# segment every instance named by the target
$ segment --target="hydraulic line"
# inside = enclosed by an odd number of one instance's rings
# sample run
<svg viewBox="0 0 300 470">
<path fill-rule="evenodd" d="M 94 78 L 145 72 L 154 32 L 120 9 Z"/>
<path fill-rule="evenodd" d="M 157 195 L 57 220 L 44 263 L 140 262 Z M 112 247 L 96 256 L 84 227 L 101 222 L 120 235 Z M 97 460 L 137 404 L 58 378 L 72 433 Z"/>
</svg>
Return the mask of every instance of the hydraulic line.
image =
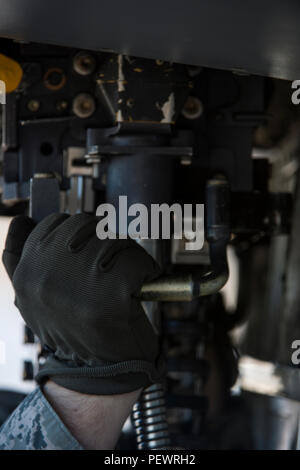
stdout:
<svg viewBox="0 0 300 470">
<path fill-rule="evenodd" d="M 206 236 L 210 249 L 211 269 L 203 275 L 165 276 L 144 285 L 141 290 L 141 299 L 149 301 L 190 301 L 201 296 L 205 296 L 217 293 L 226 283 L 228 279 L 229 273 L 226 250 L 230 237 L 230 230 L 229 203 L 230 193 L 228 181 L 222 177 L 217 177 L 208 181 L 206 188 Z"/>
</svg>

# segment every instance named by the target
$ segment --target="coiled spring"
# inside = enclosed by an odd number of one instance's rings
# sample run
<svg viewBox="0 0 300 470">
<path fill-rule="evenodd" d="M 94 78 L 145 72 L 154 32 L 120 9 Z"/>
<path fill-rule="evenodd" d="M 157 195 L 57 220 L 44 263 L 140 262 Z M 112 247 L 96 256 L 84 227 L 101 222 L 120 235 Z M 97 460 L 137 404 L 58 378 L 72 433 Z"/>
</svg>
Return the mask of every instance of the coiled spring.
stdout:
<svg viewBox="0 0 300 470">
<path fill-rule="evenodd" d="M 143 391 L 139 401 L 134 406 L 132 416 L 132 420 L 136 431 L 137 439 L 138 449 L 156 449 L 166 447 L 170 445 L 170 439 L 166 413 L 165 393 L 162 384 L 154 384 Z"/>
</svg>

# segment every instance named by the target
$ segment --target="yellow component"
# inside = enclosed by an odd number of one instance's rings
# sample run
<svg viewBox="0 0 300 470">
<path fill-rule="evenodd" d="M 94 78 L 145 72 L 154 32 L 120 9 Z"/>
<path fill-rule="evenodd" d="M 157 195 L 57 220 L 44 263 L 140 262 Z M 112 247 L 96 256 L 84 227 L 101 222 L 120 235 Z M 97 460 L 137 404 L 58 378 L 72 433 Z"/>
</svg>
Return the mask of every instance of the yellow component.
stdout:
<svg viewBox="0 0 300 470">
<path fill-rule="evenodd" d="M 0 80 L 4 81 L 6 88 L 6 93 L 9 93 L 15 90 L 19 85 L 23 76 L 23 72 L 21 66 L 15 61 L 0 53 Z"/>
</svg>

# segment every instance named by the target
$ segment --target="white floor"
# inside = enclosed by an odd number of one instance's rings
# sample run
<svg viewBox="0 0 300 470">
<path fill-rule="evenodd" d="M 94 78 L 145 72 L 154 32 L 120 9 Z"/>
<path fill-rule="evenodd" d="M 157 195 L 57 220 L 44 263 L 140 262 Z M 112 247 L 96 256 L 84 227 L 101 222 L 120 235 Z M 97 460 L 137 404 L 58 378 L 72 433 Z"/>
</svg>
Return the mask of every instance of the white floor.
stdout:
<svg viewBox="0 0 300 470">
<path fill-rule="evenodd" d="M 33 345 L 28 345 L 24 344 L 24 323 L 17 309 L 14 305 L 14 294 L 12 286 L 1 261 L 0 262 L 0 389 L 7 389 L 17 391 L 30 392 L 34 387 L 34 382 L 25 382 L 22 380 L 23 368 L 23 360 L 31 360 L 36 358 L 36 347 Z M 4 246 L 7 230 L 11 219 L 7 217 L 0 217 L 0 251 L 1 257 Z"/>
</svg>

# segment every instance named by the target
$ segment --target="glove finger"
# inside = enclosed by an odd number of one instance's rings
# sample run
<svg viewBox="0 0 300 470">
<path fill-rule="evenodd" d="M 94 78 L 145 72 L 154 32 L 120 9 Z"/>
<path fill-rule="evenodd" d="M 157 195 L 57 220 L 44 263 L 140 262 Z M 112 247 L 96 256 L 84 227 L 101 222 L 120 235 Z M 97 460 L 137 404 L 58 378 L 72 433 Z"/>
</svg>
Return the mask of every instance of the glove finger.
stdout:
<svg viewBox="0 0 300 470">
<path fill-rule="evenodd" d="M 143 284 L 156 278 L 162 273 L 162 271 L 157 262 L 147 253 L 145 249 L 132 240 L 131 243 L 126 249 L 119 250 L 115 255 L 112 261 L 114 264 L 114 270 L 126 279 L 130 291 L 132 295 L 138 295 Z"/>
<path fill-rule="evenodd" d="M 54 213 L 44 218 L 37 226 L 33 233 L 31 238 L 34 243 L 40 242 L 44 240 L 51 235 L 54 231 L 56 229 L 65 221 L 71 217 L 65 213 Z"/>
<path fill-rule="evenodd" d="M 120 239 L 112 240 L 109 239 L 100 241 L 99 245 L 100 249 L 98 253 L 97 262 L 98 269 L 102 272 L 110 271 L 112 269 L 115 262 L 117 258 L 117 255 L 126 250 L 132 247 L 135 242 L 130 239 Z"/>
<path fill-rule="evenodd" d="M 35 227 L 34 221 L 30 218 L 26 216 L 21 215 L 14 218 L 10 224 L 6 240 L 5 247 L 2 257 L 2 261 L 9 276 L 11 280 L 12 279 L 14 272 L 19 261 L 21 256 L 24 245 L 28 237 L 31 233 Z"/>
<path fill-rule="evenodd" d="M 156 261 L 143 247 L 136 243 L 132 250 L 132 252 L 128 254 L 132 259 L 135 265 L 135 271 L 139 273 L 138 279 L 141 285 L 145 282 L 149 282 L 156 278 L 162 274 L 162 269 Z"/>
<path fill-rule="evenodd" d="M 73 216 L 69 223 L 63 226 L 65 229 L 68 224 L 68 230 L 73 234 L 68 238 L 67 245 L 71 252 L 77 252 L 83 249 L 91 238 L 96 238 L 96 227 L 98 222 L 98 218 L 85 214 L 78 214 Z M 69 225 L 72 224 L 72 227 Z"/>
<path fill-rule="evenodd" d="M 80 251 L 86 243 L 91 237 L 96 236 L 96 225 L 97 221 L 96 217 L 83 213 L 70 216 L 66 214 L 54 214 L 39 224 L 39 236 L 41 241 L 46 242 L 52 241 L 55 237 L 55 243 L 65 246 L 72 252 Z"/>
</svg>

